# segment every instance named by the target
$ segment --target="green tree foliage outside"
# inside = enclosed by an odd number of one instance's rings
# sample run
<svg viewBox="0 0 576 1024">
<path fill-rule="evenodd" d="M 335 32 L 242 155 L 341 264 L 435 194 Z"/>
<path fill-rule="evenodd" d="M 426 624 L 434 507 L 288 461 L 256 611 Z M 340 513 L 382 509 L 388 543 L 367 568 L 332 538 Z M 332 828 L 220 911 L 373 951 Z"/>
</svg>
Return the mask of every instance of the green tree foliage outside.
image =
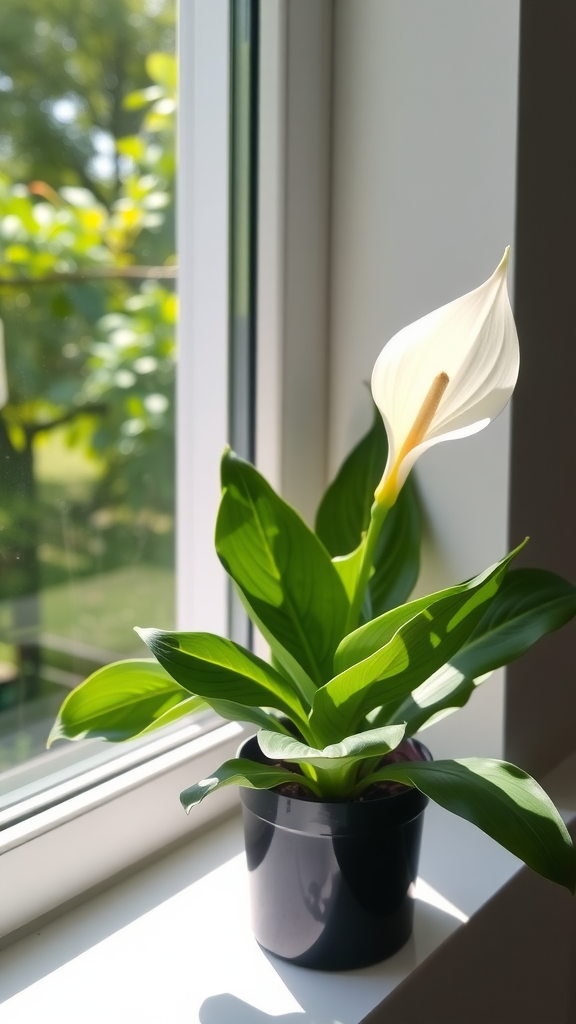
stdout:
<svg viewBox="0 0 576 1024">
<path fill-rule="evenodd" d="M 0 505 L 0 607 L 12 610 L 6 639 L 13 644 L 21 676 L 19 696 L 37 696 L 42 676 L 40 592 L 74 578 L 142 563 L 173 568 L 174 377 L 176 300 L 174 292 L 174 114 L 176 106 L 173 0 L 6 0 L 0 6 L 0 318 L 4 324 L 8 400 L 0 413 L 0 455 L 2 498 Z M 80 469 L 65 481 L 49 469 L 59 457 Z M 0 708 L 10 702 L 7 688 L 0 686 Z M 160 267 L 158 272 L 139 270 L 147 265 Z"/>
</svg>

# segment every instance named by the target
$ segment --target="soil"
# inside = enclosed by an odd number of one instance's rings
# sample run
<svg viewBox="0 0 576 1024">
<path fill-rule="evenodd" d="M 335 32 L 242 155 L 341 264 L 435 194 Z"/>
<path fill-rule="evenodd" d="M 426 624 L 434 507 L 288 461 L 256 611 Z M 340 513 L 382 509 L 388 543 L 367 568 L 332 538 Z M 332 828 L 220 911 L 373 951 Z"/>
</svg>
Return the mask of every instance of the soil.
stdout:
<svg viewBox="0 0 576 1024">
<path fill-rule="evenodd" d="M 372 785 L 355 798 L 354 802 L 361 802 L 399 795 L 411 788 L 395 781 L 381 781 Z M 409 761 L 419 761 L 423 759 L 417 747 L 412 740 L 408 739 L 403 741 L 399 746 L 381 759 L 378 767 Z M 286 797 L 311 801 L 319 800 L 306 786 L 295 783 L 284 783 L 274 789 L 274 791 Z M 301 775 L 300 766 L 294 763 L 279 762 L 274 766 L 284 768 Z"/>
</svg>

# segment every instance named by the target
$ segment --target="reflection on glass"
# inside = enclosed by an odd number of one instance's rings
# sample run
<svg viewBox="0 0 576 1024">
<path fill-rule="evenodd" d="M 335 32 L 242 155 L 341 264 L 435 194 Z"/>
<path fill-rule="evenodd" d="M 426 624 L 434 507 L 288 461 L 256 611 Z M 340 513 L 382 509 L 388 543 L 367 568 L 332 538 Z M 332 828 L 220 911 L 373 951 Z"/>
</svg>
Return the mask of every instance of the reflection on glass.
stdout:
<svg viewBox="0 0 576 1024">
<path fill-rule="evenodd" d="M 66 691 L 101 664 L 132 653 L 144 654 L 132 625 L 174 626 L 174 327 L 176 315 L 173 206 L 176 79 L 173 0 L 2 0 L 0 11 L 0 317 L 4 325 L 4 353 L 0 350 L 0 643 L 0 772 L 42 754 L 51 723 Z"/>
</svg>

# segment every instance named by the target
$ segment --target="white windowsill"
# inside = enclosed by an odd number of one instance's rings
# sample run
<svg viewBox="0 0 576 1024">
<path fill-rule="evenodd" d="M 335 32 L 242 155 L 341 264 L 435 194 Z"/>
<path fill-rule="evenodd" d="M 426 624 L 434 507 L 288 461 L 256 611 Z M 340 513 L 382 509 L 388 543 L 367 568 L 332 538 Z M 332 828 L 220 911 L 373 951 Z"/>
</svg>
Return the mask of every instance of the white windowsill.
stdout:
<svg viewBox="0 0 576 1024">
<path fill-rule="evenodd" d="M 27 1024 L 34 1020 L 118 1024 L 193 1024 L 265 1024 L 279 1018 L 286 1024 L 356 1024 L 511 877 L 519 863 L 472 826 L 431 805 L 427 809 L 414 935 L 402 951 L 386 962 L 360 971 L 328 974 L 296 968 L 263 953 L 252 938 L 248 919 L 246 875 L 240 819 L 237 814 L 164 858 L 9 947 L 0 954 L 2 1024 Z M 575 754 L 547 778 L 545 785 L 567 811 L 574 809 Z"/>
<path fill-rule="evenodd" d="M 389 962 L 364 970 L 334 976 L 292 967 L 263 953 L 251 936 L 248 916 L 246 876 L 240 819 L 237 815 L 133 878 L 15 944 L 1 954 L 6 993 L 21 989 L 1 1007 L 3 1024 L 41 1019 L 47 1008 L 58 1006 L 58 1021 L 81 1019 L 84 1024 L 106 1019 L 110 1024 L 156 1022 L 218 1024 L 257 1024 L 288 1013 L 288 1022 L 315 1021 L 355 1024 L 460 924 L 459 919 L 420 900 L 417 905 L 415 938 Z"/>
<path fill-rule="evenodd" d="M 176 746 L 171 746 L 172 737 L 161 738 L 155 756 L 51 806 L 0 832 L 0 946 L 8 944 L 34 921 L 59 911 L 63 904 L 79 898 L 89 890 L 102 885 L 119 873 L 138 869 L 138 862 L 162 853 L 169 845 L 185 838 L 232 809 L 237 801 L 233 789 L 224 789 L 198 808 L 199 813 L 190 818 L 184 814 L 178 798 L 179 792 L 198 778 L 206 777 L 217 763 L 233 756 L 246 732 L 238 722 L 227 722 Z M 161 750 L 165 739 L 169 749 Z"/>
</svg>

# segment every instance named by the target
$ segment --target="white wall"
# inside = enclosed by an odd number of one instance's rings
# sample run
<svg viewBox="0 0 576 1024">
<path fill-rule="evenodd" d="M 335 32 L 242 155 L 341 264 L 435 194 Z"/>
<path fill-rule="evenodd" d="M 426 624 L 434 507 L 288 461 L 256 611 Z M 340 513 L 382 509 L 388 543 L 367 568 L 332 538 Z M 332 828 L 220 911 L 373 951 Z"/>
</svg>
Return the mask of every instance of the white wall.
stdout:
<svg viewBox="0 0 576 1024">
<path fill-rule="evenodd" d="M 327 377 L 327 347 L 329 215 L 332 13 L 331 0 L 266 0 L 261 7 L 261 87 L 260 116 L 257 419 L 256 463 L 266 476 L 311 523 L 326 483 L 328 382 Z"/>
<path fill-rule="evenodd" d="M 362 382 L 369 379 L 373 362 L 383 344 L 402 326 L 481 283 L 492 272 L 514 235 L 516 124 L 519 21 L 519 0 L 334 0 L 332 239 L 330 330 L 329 466 L 331 474 L 370 419 L 370 405 Z M 503 555 L 507 545 L 509 447 L 508 413 L 477 437 L 440 445 L 424 456 L 417 469 L 426 512 L 428 536 L 420 588 L 424 591 L 457 582 L 478 572 Z M 466 709 L 425 734 L 436 756 L 471 754 L 498 756 L 503 750 L 503 681 L 493 678 Z"/>
</svg>

